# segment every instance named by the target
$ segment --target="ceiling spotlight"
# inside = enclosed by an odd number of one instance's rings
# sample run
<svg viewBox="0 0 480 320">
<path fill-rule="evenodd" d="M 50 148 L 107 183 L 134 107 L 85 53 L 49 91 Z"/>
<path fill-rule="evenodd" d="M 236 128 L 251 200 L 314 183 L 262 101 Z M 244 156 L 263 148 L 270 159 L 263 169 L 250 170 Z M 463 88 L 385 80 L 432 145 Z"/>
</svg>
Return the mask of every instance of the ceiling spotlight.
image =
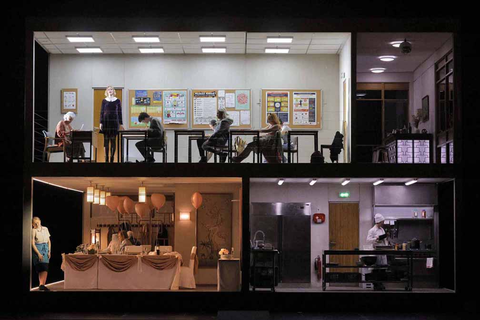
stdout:
<svg viewBox="0 0 480 320">
<path fill-rule="evenodd" d="M 267 37 L 267 43 L 292 43 L 293 41 L 293 37 Z"/>
<path fill-rule="evenodd" d="M 265 53 L 284 54 L 290 53 L 289 52 L 289 48 L 266 48 L 265 51 Z"/>
<path fill-rule="evenodd" d="M 76 50 L 80 53 L 103 53 L 103 51 L 99 48 L 76 48 Z"/>
<path fill-rule="evenodd" d="M 369 70 L 373 73 L 381 73 L 385 72 L 386 68 L 372 68 Z"/>
<path fill-rule="evenodd" d="M 225 42 L 226 40 L 226 36 L 200 36 L 200 42 Z"/>
<path fill-rule="evenodd" d="M 396 58 L 396 56 L 380 56 L 379 58 L 381 61 L 388 62 L 394 61 Z"/>
<path fill-rule="evenodd" d="M 346 179 L 342 182 L 342 186 L 344 186 L 348 184 L 349 182 L 350 184 L 350 179 Z"/>
<path fill-rule="evenodd" d="M 76 43 L 95 42 L 93 38 L 94 37 L 88 36 L 67 36 L 67 40 L 68 38 L 69 42 Z"/>
<path fill-rule="evenodd" d="M 286 181 L 283 179 L 279 179 L 278 184 L 280 186 Z"/>
<path fill-rule="evenodd" d="M 404 41 L 392 41 L 394 42 L 390 42 L 390 43 L 393 47 L 398 48 L 400 47 L 400 44 Z"/>
<path fill-rule="evenodd" d="M 309 184 L 311 186 L 313 186 L 317 181 L 317 179 L 312 179 Z"/>
<path fill-rule="evenodd" d="M 412 46 L 410 42 L 409 43 L 406 39 L 400 44 L 399 48 L 400 46 L 401 51 L 403 54 L 407 54 L 411 52 L 412 50 Z"/>
<path fill-rule="evenodd" d="M 134 36 L 133 39 L 136 43 L 159 43 L 160 41 L 159 37 L 157 36 Z"/>
<path fill-rule="evenodd" d="M 414 184 L 418 182 L 418 179 L 415 179 L 408 181 L 404 184 L 407 186 L 413 185 Z"/>
<path fill-rule="evenodd" d="M 382 184 L 384 181 L 384 179 L 380 179 L 376 181 L 372 184 L 375 186 Z"/>
</svg>

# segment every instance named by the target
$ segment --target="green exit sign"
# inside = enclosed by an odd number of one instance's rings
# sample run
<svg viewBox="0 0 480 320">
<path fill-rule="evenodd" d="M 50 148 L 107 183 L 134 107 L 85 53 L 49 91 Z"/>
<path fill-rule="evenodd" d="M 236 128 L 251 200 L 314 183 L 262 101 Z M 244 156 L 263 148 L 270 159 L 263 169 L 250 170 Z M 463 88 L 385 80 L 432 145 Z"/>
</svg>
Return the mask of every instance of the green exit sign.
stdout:
<svg viewBox="0 0 480 320">
<path fill-rule="evenodd" d="M 350 197 L 350 193 L 348 192 L 340 192 L 339 195 L 340 198 L 348 198 Z"/>
</svg>

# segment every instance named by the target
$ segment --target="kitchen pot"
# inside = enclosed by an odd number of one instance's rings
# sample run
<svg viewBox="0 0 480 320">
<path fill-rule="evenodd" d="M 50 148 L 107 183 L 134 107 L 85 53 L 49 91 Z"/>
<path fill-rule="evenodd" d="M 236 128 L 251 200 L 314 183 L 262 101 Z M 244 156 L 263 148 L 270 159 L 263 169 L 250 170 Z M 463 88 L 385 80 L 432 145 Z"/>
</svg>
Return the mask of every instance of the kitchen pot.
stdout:
<svg viewBox="0 0 480 320">
<path fill-rule="evenodd" d="M 412 238 L 410 245 L 410 249 L 419 250 L 420 248 L 420 240 L 419 240 L 415 238 L 413 240 Z"/>
</svg>

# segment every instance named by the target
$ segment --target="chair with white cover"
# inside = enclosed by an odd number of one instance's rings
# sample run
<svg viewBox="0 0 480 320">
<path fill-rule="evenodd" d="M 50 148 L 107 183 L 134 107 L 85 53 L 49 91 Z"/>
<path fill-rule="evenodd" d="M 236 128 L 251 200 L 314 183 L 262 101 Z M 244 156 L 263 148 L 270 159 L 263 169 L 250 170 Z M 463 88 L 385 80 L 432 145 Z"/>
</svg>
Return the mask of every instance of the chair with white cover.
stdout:
<svg viewBox="0 0 480 320">
<path fill-rule="evenodd" d="M 196 273 L 197 267 L 197 247 L 193 245 L 191 252 L 190 259 L 188 267 L 184 266 L 181 267 L 180 274 L 180 282 L 179 286 L 182 288 L 196 289 L 195 277 L 194 274 Z"/>
</svg>

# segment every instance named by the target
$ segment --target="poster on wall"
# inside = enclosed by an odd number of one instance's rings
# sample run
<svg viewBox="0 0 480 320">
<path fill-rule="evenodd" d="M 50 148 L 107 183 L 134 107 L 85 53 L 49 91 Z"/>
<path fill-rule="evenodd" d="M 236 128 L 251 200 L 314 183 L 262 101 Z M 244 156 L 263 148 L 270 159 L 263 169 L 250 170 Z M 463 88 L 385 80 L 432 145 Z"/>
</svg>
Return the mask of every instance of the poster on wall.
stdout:
<svg viewBox="0 0 480 320">
<path fill-rule="evenodd" d="M 186 103 L 187 95 L 187 91 L 164 91 L 163 94 L 164 103 L 163 110 L 163 114 L 164 124 L 174 124 L 172 123 L 182 124 L 187 123 L 187 101 Z"/>
<path fill-rule="evenodd" d="M 193 93 L 193 119 L 194 125 L 208 125 L 212 119 L 216 119 L 217 105 L 217 91 L 199 91 Z"/>
<path fill-rule="evenodd" d="M 293 92 L 293 125 L 316 125 L 317 96 L 316 92 Z"/>
<path fill-rule="evenodd" d="M 203 199 L 202 204 L 198 209 L 197 216 L 197 253 L 199 260 L 199 267 L 217 268 L 217 261 L 219 257 L 218 252 L 223 248 L 231 249 L 232 245 L 232 194 L 202 194 Z"/>
<path fill-rule="evenodd" d="M 249 110 L 250 108 L 250 91 L 248 90 L 236 90 L 235 94 L 236 98 L 236 102 L 235 107 L 237 110 Z"/>
<path fill-rule="evenodd" d="M 289 123 L 289 91 L 266 91 L 266 98 L 267 106 L 266 110 L 267 116 L 265 119 L 267 119 L 269 113 L 274 113 L 285 123 Z"/>
<path fill-rule="evenodd" d="M 77 111 L 77 89 L 62 89 L 61 92 L 61 113 L 66 113 L 70 111 L 76 113 Z"/>
</svg>

